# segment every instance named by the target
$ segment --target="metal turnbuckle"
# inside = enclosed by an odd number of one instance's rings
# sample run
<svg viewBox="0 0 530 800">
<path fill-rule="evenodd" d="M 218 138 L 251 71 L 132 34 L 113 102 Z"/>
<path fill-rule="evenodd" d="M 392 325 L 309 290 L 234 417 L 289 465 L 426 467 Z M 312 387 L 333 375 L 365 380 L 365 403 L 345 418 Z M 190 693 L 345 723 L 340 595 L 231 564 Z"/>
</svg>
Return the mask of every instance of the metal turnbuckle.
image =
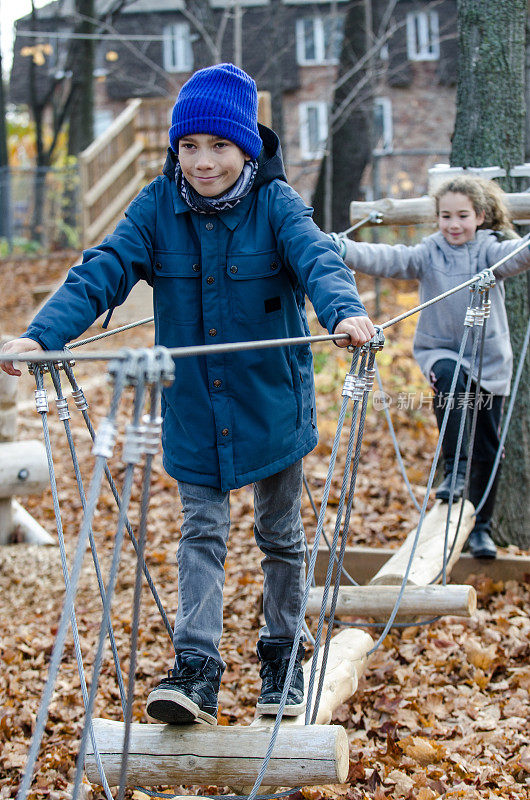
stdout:
<svg viewBox="0 0 530 800">
<path fill-rule="evenodd" d="M 111 458 L 115 444 L 117 432 L 115 425 L 107 418 L 106 418 L 101 421 L 92 450 L 92 453 L 97 456 L 101 456 L 105 458 Z"/>
<path fill-rule="evenodd" d="M 61 421 L 65 421 L 71 419 L 71 416 L 69 412 L 67 398 L 56 398 L 55 402 L 57 409 L 59 418 Z"/>
<path fill-rule="evenodd" d="M 38 413 L 49 413 L 49 405 L 48 400 L 47 391 L 44 387 L 43 389 L 35 389 L 35 397 L 36 409 Z"/>
</svg>

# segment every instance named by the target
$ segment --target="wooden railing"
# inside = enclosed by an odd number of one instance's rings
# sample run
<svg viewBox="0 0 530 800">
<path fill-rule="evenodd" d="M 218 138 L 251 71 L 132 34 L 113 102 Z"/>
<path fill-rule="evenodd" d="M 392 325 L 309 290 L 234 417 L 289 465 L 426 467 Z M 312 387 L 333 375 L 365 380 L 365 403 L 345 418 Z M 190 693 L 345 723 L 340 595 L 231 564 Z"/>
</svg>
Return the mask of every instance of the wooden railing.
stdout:
<svg viewBox="0 0 530 800">
<path fill-rule="evenodd" d="M 89 247 L 110 231 L 143 184 L 161 172 L 168 144 L 168 137 L 173 101 L 165 98 L 134 99 L 101 136 L 96 139 L 79 157 L 80 164 L 82 219 L 82 240 L 83 248 Z M 259 92 L 259 121 L 270 127 L 271 114 L 270 97 L 269 92 Z"/>
<path fill-rule="evenodd" d="M 81 197 L 82 201 L 82 235 L 83 247 L 88 247 L 100 238 L 138 192 L 144 178 L 144 173 L 139 163 L 139 159 L 143 149 L 143 143 L 137 139 L 135 121 L 142 101 L 135 98 L 100 137 L 95 140 L 80 156 Z"/>
</svg>

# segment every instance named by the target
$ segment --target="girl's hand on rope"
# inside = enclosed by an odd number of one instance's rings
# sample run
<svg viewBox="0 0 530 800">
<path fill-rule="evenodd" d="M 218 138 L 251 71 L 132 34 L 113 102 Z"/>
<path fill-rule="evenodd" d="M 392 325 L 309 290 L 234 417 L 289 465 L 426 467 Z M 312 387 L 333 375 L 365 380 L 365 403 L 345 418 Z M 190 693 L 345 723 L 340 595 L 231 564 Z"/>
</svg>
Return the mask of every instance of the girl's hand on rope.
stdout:
<svg viewBox="0 0 530 800">
<path fill-rule="evenodd" d="M 33 352 L 39 353 L 44 351 L 42 346 L 34 340 L 27 338 L 19 338 L 6 342 L 0 350 L 1 355 L 10 354 L 23 353 L 25 354 Z M 16 376 L 21 376 L 21 371 L 14 366 L 14 361 L 0 361 L 0 368 L 9 375 Z"/>
<path fill-rule="evenodd" d="M 335 334 L 344 333 L 349 334 L 350 340 L 344 339 L 335 341 L 336 345 L 343 348 L 351 345 L 356 347 L 360 346 L 371 339 L 376 333 L 374 326 L 369 318 L 365 316 L 347 318 L 338 323 L 334 331 Z"/>
</svg>

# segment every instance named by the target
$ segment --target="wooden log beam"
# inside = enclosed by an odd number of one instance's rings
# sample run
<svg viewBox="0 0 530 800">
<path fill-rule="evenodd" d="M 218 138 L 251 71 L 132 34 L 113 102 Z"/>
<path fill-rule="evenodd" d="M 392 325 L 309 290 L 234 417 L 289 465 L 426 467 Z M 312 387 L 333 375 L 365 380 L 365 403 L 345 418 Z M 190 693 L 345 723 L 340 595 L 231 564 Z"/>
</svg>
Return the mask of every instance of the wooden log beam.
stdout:
<svg viewBox="0 0 530 800">
<path fill-rule="evenodd" d="M 270 726 L 208 726 L 201 724 L 181 726 L 132 723 L 126 783 L 130 786 L 139 784 L 146 786 L 192 784 L 233 785 L 237 783 L 254 784 L 270 740 Z M 347 779 L 349 760 L 347 734 L 341 726 L 281 726 L 265 776 L 267 783 L 282 786 L 344 783 Z M 103 719 L 93 719 L 95 741 L 109 785 L 115 786 L 119 781 L 125 723 Z M 99 784 L 101 780 L 90 743 L 85 762 L 85 772 L 90 782 Z"/>
<path fill-rule="evenodd" d="M 359 680 L 367 664 L 367 654 L 373 645 L 373 639 L 366 633 L 356 629 L 346 628 L 331 638 L 322 692 L 315 724 L 329 724 L 335 710 L 356 692 Z M 267 726 L 271 732 L 276 718 L 269 716 L 257 715 L 250 727 Z M 281 727 L 305 725 L 305 713 L 295 717 L 283 717 Z M 230 785 L 235 793 L 249 795 L 253 785 L 237 782 Z M 304 664 L 304 681 L 306 692 L 310 676 L 313 657 Z M 323 646 L 319 651 L 315 682 L 314 700 L 321 670 Z M 279 789 L 278 785 L 271 786 L 261 785 L 259 794 L 273 794 Z"/>
<path fill-rule="evenodd" d="M 496 559 L 475 559 L 468 553 L 462 553 L 452 569 L 451 578 L 457 583 L 467 583 L 471 576 L 482 575 L 490 577 L 493 581 L 502 581 L 513 580 L 518 581 L 529 580 L 530 574 L 530 555 L 516 555 L 499 549 Z M 344 559 L 344 568 L 353 579 L 362 584 L 368 583 L 371 577 L 395 554 L 396 550 L 385 547 L 373 547 L 359 546 L 346 548 Z M 319 552 L 315 567 L 315 579 L 318 584 L 323 584 L 326 574 L 329 555 L 326 549 Z M 341 583 L 346 585 L 349 581 L 343 577 Z"/>
<path fill-rule="evenodd" d="M 413 616 L 431 616 L 450 615 L 470 617 L 476 609 L 476 590 L 471 586 L 450 584 L 445 586 L 410 586 L 405 589 L 396 619 Z M 336 611 L 337 615 L 370 618 L 376 621 L 386 621 L 393 610 L 400 591 L 400 586 L 344 586 L 339 589 Z M 323 587 L 315 587 L 310 592 L 307 607 L 307 613 L 316 615 L 320 613 L 323 596 Z M 327 610 L 329 614 L 332 598 L 328 598 Z"/>
<path fill-rule="evenodd" d="M 370 202 L 364 202 L 354 201 L 350 203 L 350 221 L 352 225 L 367 217 L 372 210 L 383 214 L 382 225 L 406 225 L 435 222 L 435 207 L 433 199 L 426 195 L 422 197 L 405 199 L 385 198 Z M 506 193 L 506 204 L 511 219 L 530 219 L 530 193 Z"/>
<path fill-rule="evenodd" d="M 438 500 L 425 516 L 407 580 L 410 585 L 426 586 L 434 582 L 439 583 L 442 578 L 441 574 L 444 555 L 444 541 L 448 504 Z M 462 501 L 452 504 L 448 540 L 446 575 L 450 575 L 453 565 L 458 559 L 474 523 L 474 506 L 466 499 L 460 527 L 456 532 Z M 414 528 L 399 549 L 380 569 L 370 581 L 371 585 L 378 584 L 389 585 L 402 584 L 409 561 L 417 529 Z"/>
<path fill-rule="evenodd" d="M 39 440 L 27 440 L 15 442 L 0 442 L 0 498 L 8 498 L 14 495 L 21 495 L 36 494 L 42 491 L 49 483 L 48 463 L 44 446 Z"/>
</svg>

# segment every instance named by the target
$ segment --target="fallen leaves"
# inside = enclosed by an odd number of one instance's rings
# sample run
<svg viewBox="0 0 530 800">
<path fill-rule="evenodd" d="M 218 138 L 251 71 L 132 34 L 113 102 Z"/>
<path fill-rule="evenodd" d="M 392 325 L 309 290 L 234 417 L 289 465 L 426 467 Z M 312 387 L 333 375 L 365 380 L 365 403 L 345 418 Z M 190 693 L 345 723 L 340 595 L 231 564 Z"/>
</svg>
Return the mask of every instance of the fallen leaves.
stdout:
<svg viewBox="0 0 530 800">
<path fill-rule="evenodd" d="M 307 787 L 292 796 L 292 800 L 384 800 L 391 798 L 430 800 L 437 798 L 528 800 L 530 789 L 530 621 L 530 584 L 475 578 L 480 609 L 469 622 L 447 617 L 435 623 L 391 632 L 369 662 L 355 696 L 339 707 L 333 722 L 344 725 L 348 733 L 351 759 L 347 785 Z M 14 797 L 26 760 L 62 606 L 64 589 L 59 549 L 23 546 L 0 549 L 0 590 L 4 612 L 0 620 L 0 800 Z M 250 724 L 260 684 L 255 642 L 263 619 L 261 603 L 262 577 L 252 531 L 252 488 L 246 487 L 232 494 L 232 527 L 226 569 L 224 632 L 221 647 L 227 665 L 221 686 L 219 724 Z M 368 417 L 351 527 L 353 543 L 394 546 L 404 539 L 415 511 L 397 469 L 392 444 L 379 412 Z M 71 633 L 67 640 L 29 800 L 67 800 L 72 786 L 83 719 L 80 683 Z M 181 521 L 175 483 L 165 474 L 158 456 L 153 466 L 153 488 L 146 561 L 171 622 L 177 605 L 176 551 Z M 144 698 L 171 665 L 171 643 L 153 599 L 146 588 L 143 597 L 133 718 L 145 723 Z M 326 479 L 328 458 L 336 428 L 338 381 L 350 367 L 343 354 L 331 350 L 321 361 L 320 380 L 329 393 L 319 392 L 320 447 L 306 458 L 306 472 L 318 506 Z M 428 408 L 412 413 L 392 407 L 412 482 L 424 485 L 434 445 L 433 424 Z M 101 618 L 101 603 L 90 557 L 87 553 L 75 604 L 86 675 L 89 682 Z M 68 558 L 72 558 L 81 518 L 81 505 L 75 490 L 61 424 L 50 415 Z M 135 562 L 133 547 L 125 542 L 111 618 L 126 681 Z M 393 333 L 380 368 L 394 391 L 425 388 L 409 355 L 409 345 Z M 103 572 L 107 576 L 116 519 L 113 497 L 105 487 L 93 529 Z M 112 656 L 105 654 L 94 715 L 120 720 L 121 705 Z M 72 424 L 87 485 L 92 466 L 89 441 L 75 409 Z M 54 528 L 51 495 L 25 500 L 28 510 L 52 532 Z M 96 423 L 108 404 L 108 388 L 103 384 L 90 392 L 91 412 Z M 224 793 L 228 787 L 170 787 L 177 794 Z M 39 433 L 30 414 L 20 415 L 20 435 L 32 438 Z M 304 499 L 303 518 L 310 539 L 316 522 L 309 502 Z M 82 800 L 103 800 L 102 790 L 84 783 Z M 331 488 L 332 507 L 337 505 L 341 479 L 339 470 Z M 138 520 L 139 485 L 136 481 L 130 518 Z M 145 800 L 148 796 L 139 788 L 127 790 L 128 800 Z M 124 475 L 119 461 L 111 466 L 119 483 Z M 90 367 L 80 364 L 76 371 L 90 381 Z M 329 509 L 325 529 L 333 531 L 334 517 Z M 151 334 L 136 332 L 138 340 Z M 337 467 L 344 466 L 342 450 Z"/>
</svg>

